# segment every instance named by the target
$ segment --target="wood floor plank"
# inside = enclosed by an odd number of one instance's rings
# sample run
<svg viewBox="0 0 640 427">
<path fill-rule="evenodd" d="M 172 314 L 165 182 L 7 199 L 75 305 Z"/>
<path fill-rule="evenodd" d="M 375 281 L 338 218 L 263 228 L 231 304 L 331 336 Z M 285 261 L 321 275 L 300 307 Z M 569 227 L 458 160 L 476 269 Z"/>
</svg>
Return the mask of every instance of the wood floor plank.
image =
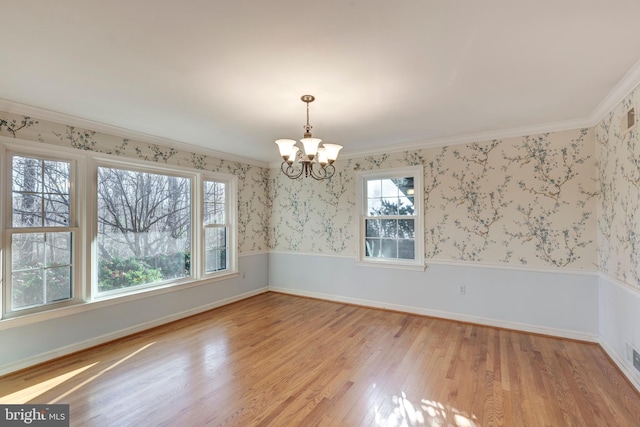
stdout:
<svg viewBox="0 0 640 427">
<path fill-rule="evenodd" d="M 640 397 L 598 345 L 444 320 L 272 293 L 267 293 L 0 378 L 0 403 L 70 403 L 72 426 L 218 426 L 426 426 L 439 425 L 498 426 L 640 426 Z"/>
</svg>

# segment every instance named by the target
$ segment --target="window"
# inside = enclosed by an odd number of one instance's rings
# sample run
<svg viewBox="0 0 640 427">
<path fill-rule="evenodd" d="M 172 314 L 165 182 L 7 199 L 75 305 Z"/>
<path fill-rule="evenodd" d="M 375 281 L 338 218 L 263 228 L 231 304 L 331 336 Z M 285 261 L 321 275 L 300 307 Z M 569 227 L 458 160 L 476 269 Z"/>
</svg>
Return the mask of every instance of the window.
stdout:
<svg viewBox="0 0 640 427">
<path fill-rule="evenodd" d="M 127 289 L 191 276 L 191 178 L 180 176 L 175 176 L 121 168 L 98 167 L 97 215 L 98 229 L 97 241 L 98 275 L 98 293 Z"/>
<path fill-rule="evenodd" d="M 229 204 L 227 200 L 227 190 L 228 184 L 222 181 L 204 180 L 204 222 L 205 266 L 205 273 L 207 274 L 226 269 L 229 263 L 228 259 L 230 238 L 231 236 L 228 210 Z"/>
<path fill-rule="evenodd" d="M 5 195 L 5 202 L 9 196 L 11 206 L 5 230 L 8 241 L 5 247 L 10 248 L 5 259 L 6 282 L 4 312 L 10 314 L 27 313 L 42 310 L 42 307 L 72 301 L 75 297 L 75 257 L 74 249 L 77 244 L 77 235 L 75 207 L 75 197 L 71 187 L 76 174 L 74 161 L 14 153 L 8 153 L 7 159 L 8 163 L 6 179 L 10 184 L 10 194 Z"/>
<path fill-rule="evenodd" d="M 40 313 L 48 317 L 57 315 L 52 309 L 112 298 L 139 298 L 141 292 L 167 292 L 173 286 L 196 286 L 237 275 L 237 176 L 162 165 L 57 147 L 54 155 L 50 146 L 28 141 L 7 140 L 0 137 L 0 188 L 2 207 L 0 211 L 1 268 L 0 319 Z"/>
<path fill-rule="evenodd" d="M 383 266 L 416 267 L 424 269 L 422 195 L 422 166 L 359 173 L 358 201 L 360 214 L 358 258 L 360 262 Z"/>
</svg>

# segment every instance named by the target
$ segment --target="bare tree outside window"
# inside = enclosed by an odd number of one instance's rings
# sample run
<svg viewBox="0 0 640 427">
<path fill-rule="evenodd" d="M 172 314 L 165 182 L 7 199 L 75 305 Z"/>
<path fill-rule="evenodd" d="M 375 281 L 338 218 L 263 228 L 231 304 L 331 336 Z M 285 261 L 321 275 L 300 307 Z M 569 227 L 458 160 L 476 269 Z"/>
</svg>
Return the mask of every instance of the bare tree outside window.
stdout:
<svg viewBox="0 0 640 427">
<path fill-rule="evenodd" d="M 189 276 L 191 272 L 191 180 L 187 178 L 105 167 L 98 167 L 98 257 L 99 261 L 98 288 L 100 292 L 129 287 Z"/>
<path fill-rule="evenodd" d="M 11 223 L 16 230 L 11 233 L 11 306 L 13 311 L 71 299 L 73 286 L 72 274 L 73 264 L 72 248 L 73 232 L 63 230 L 70 226 L 70 194 L 71 164 L 67 162 L 20 156 L 12 156 L 12 212 Z M 52 232 L 51 228 L 59 228 L 60 232 Z"/>
<path fill-rule="evenodd" d="M 204 181 L 204 216 L 205 238 L 205 272 L 210 273 L 226 269 L 228 265 L 229 223 L 228 225 L 227 210 L 226 185 L 224 182 L 212 181 Z"/>
<path fill-rule="evenodd" d="M 90 298 L 126 295 L 140 290 L 194 283 L 206 283 L 215 277 L 222 277 L 236 272 L 237 258 L 236 194 L 237 177 L 228 174 L 192 171 L 165 166 L 159 167 L 71 152 L 50 153 L 37 147 L 16 147 L 5 151 L 9 167 L 2 170 L 8 205 L 2 233 L 5 240 L 2 283 L 6 290 L 6 301 L 1 314 L 10 318 L 83 303 L 80 296 L 86 294 Z M 78 280 L 82 277 L 91 277 L 92 281 Z"/>
</svg>

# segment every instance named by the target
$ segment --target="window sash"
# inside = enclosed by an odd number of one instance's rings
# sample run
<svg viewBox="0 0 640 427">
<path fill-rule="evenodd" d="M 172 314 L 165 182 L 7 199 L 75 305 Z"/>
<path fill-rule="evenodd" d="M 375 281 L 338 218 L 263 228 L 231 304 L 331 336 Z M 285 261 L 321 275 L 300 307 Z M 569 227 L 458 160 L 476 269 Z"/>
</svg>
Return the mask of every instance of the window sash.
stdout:
<svg viewBox="0 0 640 427">
<path fill-rule="evenodd" d="M 73 276 L 74 266 L 73 247 L 74 233 L 57 230 L 53 232 L 11 233 L 11 252 L 12 256 L 8 305 L 11 311 L 21 311 L 45 306 L 74 299 L 74 283 Z M 32 246 L 32 257 L 36 251 L 34 262 L 22 263 L 16 256 L 16 244 Z M 63 236 L 67 235 L 66 249 L 58 246 L 58 252 L 52 253 L 55 249 L 50 241 L 55 239 L 53 235 Z M 21 242 L 15 240 L 16 236 L 27 237 L 32 236 L 36 239 L 29 239 Z M 18 283 L 31 282 L 19 287 Z M 66 276 L 66 282 L 60 281 Z"/>
<path fill-rule="evenodd" d="M 4 246 L 3 291 L 2 317 L 10 317 L 50 310 L 52 306 L 68 305 L 79 301 L 78 261 L 79 259 L 78 248 L 80 229 L 77 225 L 77 206 L 76 202 L 78 187 L 76 182 L 79 167 L 77 157 L 72 155 L 64 158 L 53 156 L 43 150 L 4 150 L 6 171 L 2 178 L 7 183 L 3 197 L 5 217 L 3 235 Z M 33 195 L 41 200 L 30 213 L 39 220 L 30 224 L 17 222 L 14 216 L 18 214 L 15 205 L 16 195 Z M 21 179 L 16 173 L 15 161 L 20 158 L 32 161 L 32 166 L 39 170 L 32 187 L 26 188 L 16 183 L 16 179 Z M 63 219 L 58 225 L 47 221 L 47 210 L 45 204 L 48 195 L 66 197 Z M 53 238 L 68 235 L 65 245 L 69 248 L 50 253 L 56 248 L 51 243 Z M 18 251 L 19 246 L 23 248 L 31 246 L 30 253 L 22 252 L 25 257 L 31 258 L 30 262 L 20 263 Z M 61 252 L 66 252 L 67 261 L 63 263 L 56 261 Z M 54 178 L 49 173 L 55 174 L 61 171 L 65 172 L 65 176 Z M 63 191 L 54 191 L 57 184 L 63 185 Z M 39 292 L 42 298 L 36 297 Z"/>
<path fill-rule="evenodd" d="M 204 178 L 202 187 L 203 189 L 203 259 L 203 275 L 208 276 L 222 273 L 229 270 L 232 266 L 229 259 L 230 253 L 230 246 L 233 240 L 232 225 L 228 220 L 231 219 L 230 189 L 232 186 L 230 181 L 221 179 L 209 178 Z M 219 230 L 223 233 L 218 232 L 216 237 L 214 230 Z"/>
<path fill-rule="evenodd" d="M 226 271 L 229 267 L 229 234 L 230 228 L 228 225 L 210 224 L 204 226 L 205 234 L 204 266 L 205 274 L 212 274 Z M 208 232 L 215 230 L 222 231 L 222 236 L 223 244 L 215 244 L 215 233 L 213 237 L 214 240 L 213 245 L 207 240 Z"/>
<path fill-rule="evenodd" d="M 357 260 L 364 265 L 373 265 L 404 268 L 424 268 L 423 195 L 422 179 L 423 173 L 422 165 L 408 167 L 361 172 L 358 173 L 357 199 L 359 218 Z M 388 181 L 398 181 L 393 183 L 397 188 L 391 188 Z M 393 205 L 394 201 L 397 206 L 394 213 Z M 389 205 L 382 205 L 385 200 Z"/>
</svg>

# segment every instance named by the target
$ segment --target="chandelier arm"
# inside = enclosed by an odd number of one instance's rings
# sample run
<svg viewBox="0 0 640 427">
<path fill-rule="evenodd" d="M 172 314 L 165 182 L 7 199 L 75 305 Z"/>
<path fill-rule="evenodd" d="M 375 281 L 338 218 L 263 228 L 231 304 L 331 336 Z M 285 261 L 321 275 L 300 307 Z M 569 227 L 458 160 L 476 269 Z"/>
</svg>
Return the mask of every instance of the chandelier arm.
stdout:
<svg viewBox="0 0 640 427">
<path fill-rule="evenodd" d="M 312 163 L 310 167 L 311 171 L 310 175 L 315 179 L 319 181 L 322 180 L 331 178 L 335 172 L 335 167 L 332 165 L 314 167 Z"/>
<path fill-rule="evenodd" d="M 299 171 L 300 172 L 296 172 L 296 168 L 294 168 L 291 163 L 290 165 L 287 161 L 283 161 L 281 165 L 281 169 L 284 174 L 291 179 L 295 179 L 299 178 L 302 174 L 305 168 L 301 167 Z"/>
<path fill-rule="evenodd" d="M 331 178 L 335 173 L 335 168 L 333 164 L 329 164 L 324 167 L 327 174 L 327 178 Z"/>
</svg>

